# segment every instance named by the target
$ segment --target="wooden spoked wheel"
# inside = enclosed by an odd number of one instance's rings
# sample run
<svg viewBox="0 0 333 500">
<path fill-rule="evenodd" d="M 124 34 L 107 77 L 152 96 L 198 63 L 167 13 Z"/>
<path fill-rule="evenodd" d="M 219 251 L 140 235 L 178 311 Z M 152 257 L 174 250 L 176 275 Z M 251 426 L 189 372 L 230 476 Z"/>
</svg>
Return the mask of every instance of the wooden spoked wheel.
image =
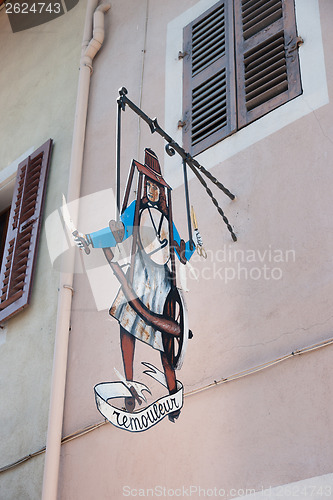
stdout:
<svg viewBox="0 0 333 500">
<path fill-rule="evenodd" d="M 170 335 L 163 333 L 162 335 L 164 351 L 172 368 L 179 370 L 182 366 L 184 359 L 189 336 L 187 309 L 181 291 L 175 287 L 170 290 L 165 303 L 163 313 L 166 317 L 175 320 L 180 326 L 181 332 L 179 336 Z"/>
</svg>

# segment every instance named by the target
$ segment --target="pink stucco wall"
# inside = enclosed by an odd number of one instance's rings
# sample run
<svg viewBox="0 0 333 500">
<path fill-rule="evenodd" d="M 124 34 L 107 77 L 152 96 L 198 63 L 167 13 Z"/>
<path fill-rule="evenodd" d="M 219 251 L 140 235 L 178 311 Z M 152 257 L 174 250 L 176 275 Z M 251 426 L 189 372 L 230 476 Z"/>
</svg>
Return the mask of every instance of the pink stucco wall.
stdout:
<svg viewBox="0 0 333 500">
<path fill-rule="evenodd" d="M 239 241 L 234 244 L 215 209 L 196 180 L 190 182 L 191 200 L 197 211 L 200 230 L 210 257 L 204 262 L 195 257 L 193 264 L 200 276 L 198 281 L 189 279 L 186 297 L 193 332 L 184 366 L 177 376 L 184 383 L 185 393 L 332 336 L 332 315 L 330 309 L 332 261 L 331 201 L 332 169 L 332 104 L 326 104 L 221 162 L 217 159 L 207 167 L 238 196 L 232 203 L 220 193 L 219 200 L 237 233 Z M 331 406 L 333 402 L 331 364 L 332 346 L 292 359 L 248 377 L 186 397 L 178 422 L 172 424 L 166 419 L 150 430 L 136 435 L 119 430 L 108 424 L 62 446 L 59 494 L 60 499 L 119 499 L 132 489 L 164 487 L 173 489 L 194 486 L 205 488 L 223 488 L 230 498 L 230 489 L 270 487 L 331 472 L 333 455 Z M 83 174 L 82 195 L 87 195 L 115 185 L 115 126 L 117 89 L 125 84 L 130 93 L 129 97 L 163 125 L 165 117 L 165 76 L 166 36 L 168 23 L 197 2 L 189 1 L 148 2 L 148 9 L 134 0 L 113 3 L 106 20 L 107 34 L 104 47 L 94 63 Z M 70 340 L 64 424 L 64 435 L 103 420 L 95 405 L 93 388 L 96 383 L 115 380 L 114 367 L 122 372 L 118 325 L 105 310 L 98 311 L 86 274 L 76 275 Z M 237 267 L 235 249 L 245 252 L 292 251 L 279 265 L 282 279 L 246 279 L 244 274 L 226 283 L 222 277 L 226 267 Z M 163 160 L 163 143 L 127 109 L 123 116 L 122 186 L 132 157 L 142 162 L 144 147 L 152 147 Z M 332 5 L 329 0 L 319 0 L 328 92 L 332 93 L 331 29 Z M 135 379 L 147 383 L 140 361 L 149 361 L 160 367 L 159 354 L 143 344 L 136 346 Z M 174 218 L 185 239 L 186 235 L 183 187 L 173 189 Z M 98 228 L 87 226 L 83 216 L 81 231 L 88 232 Z M 221 250 L 230 249 L 231 256 L 223 260 Z M 264 264 L 275 266 L 267 252 Z M 257 262 L 245 264 L 247 268 L 263 266 Z M 94 257 L 101 266 L 104 262 L 102 256 Z M 105 212 L 105 226 L 112 216 Z M 146 12 L 148 21 L 144 47 Z"/>
</svg>

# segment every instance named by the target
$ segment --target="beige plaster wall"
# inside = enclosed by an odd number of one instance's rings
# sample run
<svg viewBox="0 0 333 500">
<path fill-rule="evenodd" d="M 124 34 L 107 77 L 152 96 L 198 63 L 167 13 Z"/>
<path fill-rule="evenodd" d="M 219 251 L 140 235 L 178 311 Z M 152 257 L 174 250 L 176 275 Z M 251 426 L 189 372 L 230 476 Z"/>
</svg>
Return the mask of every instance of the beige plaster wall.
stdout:
<svg viewBox="0 0 333 500">
<path fill-rule="evenodd" d="M 7 173 L 9 165 L 30 148 L 37 148 L 50 137 L 54 140 L 54 144 L 44 216 L 44 220 L 61 202 L 61 193 L 66 192 L 74 116 L 79 63 L 85 7 L 85 2 L 81 1 L 73 10 L 53 21 L 38 27 L 12 34 L 5 10 L 0 11 L 0 44 L 1 48 L 0 97 L 0 127 L 2 134 L 0 145 L 0 173 Z M 42 227 L 35 278 L 30 306 L 5 324 L 0 333 L 0 375 L 1 383 L 0 426 L 0 468 L 40 449 L 45 446 L 48 416 L 50 383 L 52 363 L 59 274 L 51 267 L 43 225 Z M 41 494 L 44 454 L 18 467 L 0 475 L 0 497 L 7 500 L 28 499 L 37 500 Z"/>
<path fill-rule="evenodd" d="M 197 211 L 199 225 L 209 257 L 206 262 L 194 257 L 192 264 L 200 275 L 199 281 L 187 280 L 190 291 L 186 294 L 191 328 L 194 332 L 183 368 L 178 375 L 188 392 L 332 336 L 332 316 L 330 308 L 332 263 L 331 191 L 332 177 L 332 104 L 328 103 L 221 162 L 217 156 L 207 167 L 238 196 L 232 203 L 222 194 L 216 193 L 239 238 L 234 244 L 215 209 L 196 180 L 190 181 L 191 199 Z M 60 499 L 123 498 L 126 486 L 135 489 L 162 486 L 175 489 L 195 485 L 205 488 L 224 488 L 228 493 L 233 488 L 265 488 L 332 473 L 332 382 L 330 373 L 332 346 L 292 359 L 255 375 L 187 397 L 180 417 L 174 426 L 166 419 L 147 432 L 136 435 L 120 431 L 108 424 L 63 446 L 59 490 Z M 163 125 L 165 117 L 166 41 L 168 23 L 197 2 L 141 2 L 125 0 L 113 3 L 106 21 L 107 34 L 104 47 L 94 64 L 82 188 L 84 196 L 115 185 L 115 130 L 117 89 L 123 85 L 129 89 L 129 97 Z M 93 293 L 85 273 L 75 276 L 75 282 L 64 427 L 65 435 L 103 420 L 95 406 L 93 387 L 98 382 L 115 380 L 114 367 L 122 372 L 118 325 L 105 310 L 97 311 Z M 164 157 L 163 142 L 128 109 L 123 115 L 122 186 L 132 157 L 142 161 L 144 147 L 153 147 L 160 158 Z M 239 278 L 225 282 L 225 268 L 238 269 L 235 250 L 256 252 L 256 262 L 239 263 L 249 271 L 254 267 L 279 267 L 281 279 L 246 279 L 244 270 Z M 320 14 L 329 98 L 332 94 L 331 30 L 332 5 L 329 0 L 319 0 Z M 150 361 L 160 367 L 158 353 L 138 343 L 135 366 L 135 379 L 147 383 L 139 361 Z M 183 190 L 181 186 L 173 190 L 174 219 L 182 235 L 186 237 Z M 81 230 L 87 232 L 101 228 L 93 226 L 94 205 L 88 219 L 81 217 Z M 103 264 L 103 257 L 97 253 L 83 259 L 87 268 Z M 268 251 L 292 251 L 279 263 L 273 263 Z M 103 285 L 113 278 L 105 271 Z M 114 214 L 105 213 L 105 226 Z M 261 263 L 257 252 L 266 253 Z M 220 252 L 228 252 L 224 261 Z"/>
</svg>

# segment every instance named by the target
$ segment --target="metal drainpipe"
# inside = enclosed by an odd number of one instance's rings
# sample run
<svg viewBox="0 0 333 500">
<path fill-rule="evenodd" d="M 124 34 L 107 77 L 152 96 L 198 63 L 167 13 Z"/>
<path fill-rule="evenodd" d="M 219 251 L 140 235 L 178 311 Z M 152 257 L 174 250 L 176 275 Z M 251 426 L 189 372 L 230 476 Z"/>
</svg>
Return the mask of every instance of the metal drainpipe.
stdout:
<svg viewBox="0 0 333 500">
<path fill-rule="evenodd" d="M 61 272 L 56 326 L 55 342 L 49 416 L 43 484 L 42 500 L 56 500 L 57 496 L 64 404 L 68 348 L 72 295 L 74 260 L 74 254 L 70 259 L 63 263 L 63 272 Z M 102 46 L 104 39 L 104 14 L 110 9 L 110 5 L 104 4 L 98 6 L 98 0 L 88 0 L 83 39 L 74 126 L 67 199 L 71 201 L 80 198 L 80 189 L 87 113 L 90 81 L 93 59 Z M 75 225 L 78 218 L 78 209 L 75 214 L 71 209 L 71 215 Z M 92 25 L 93 29 L 92 37 L 88 43 Z"/>
</svg>

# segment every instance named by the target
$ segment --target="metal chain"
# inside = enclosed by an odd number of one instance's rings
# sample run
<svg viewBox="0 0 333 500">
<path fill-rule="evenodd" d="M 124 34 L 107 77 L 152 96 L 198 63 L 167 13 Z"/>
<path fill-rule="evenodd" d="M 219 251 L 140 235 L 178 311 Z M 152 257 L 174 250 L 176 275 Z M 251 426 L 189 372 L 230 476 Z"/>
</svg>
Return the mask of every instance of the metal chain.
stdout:
<svg viewBox="0 0 333 500">
<path fill-rule="evenodd" d="M 235 195 L 232 194 L 223 184 L 204 167 L 198 163 L 195 159 L 192 158 L 192 162 L 195 167 L 199 170 L 215 185 L 233 200 L 235 199 Z"/>
<path fill-rule="evenodd" d="M 194 173 L 198 179 L 201 184 L 202 184 L 211 200 L 217 209 L 218 212 L 221 216 L 228 229 L 231 234 L 233 241 L 237 241 L 237 238 L 234 232 L 232 227 L 229 222 L 222 209 L 219 205 L 218 202 L 211 191 L 206 182 L 199 173 L 194 166 L 190 165 L 189 165 L 191 169 Z"/>
</svg>

